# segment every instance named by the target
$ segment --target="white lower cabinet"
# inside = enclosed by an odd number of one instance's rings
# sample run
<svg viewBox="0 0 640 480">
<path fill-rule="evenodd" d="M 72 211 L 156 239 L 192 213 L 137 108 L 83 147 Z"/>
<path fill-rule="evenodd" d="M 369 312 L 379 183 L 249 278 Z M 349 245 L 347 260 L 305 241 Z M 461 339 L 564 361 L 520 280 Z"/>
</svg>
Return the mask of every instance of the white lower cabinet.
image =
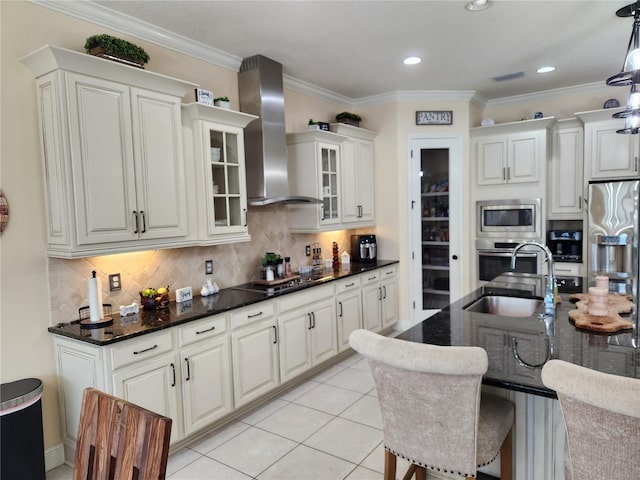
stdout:
<svg viewBox="0 0 640 480">
<path fill-rule="evenodd" d="M 397 268 L 394 264 L 388 267 L 368 272 L 362 275 L 362 296 L 363 328 L 376 332 L 380 331 L 390 326 L 397 321 L 397 277 L 396 279 Z"/>
<path fill-rule="evenodd" d="M 231 335 L 232 351 L 232 363 L 235 407 L 239 407 L 259 397 L 276 387 L 280 384 L 278 354 L 278 334 L 273 301 L 267 301 L 232 313 L 231 318 L 232 331 Z"/>
<path fill-rule="evenodd" d="M 280 377 L 283 382 L 295 377 L 317 364 L 332 357 L 338 353 L 334 296 L 334 286 L 330 284 L 286 296 L 278 301 L 279 314 L 278 323 L 280 342 Z"/>
<path fill-rule="evenodd" d="M 178 404 L 179 393 L 177 388 L 178 382 L 176 368 L 176 357 L 174 353 L 164 355 L 137 362 L 132 366 L 114 373 L 112 378 L 113 384 L 113 395 L 119 397 L 162 415 L 172 418 L 174 422 L 171 433 L 171 442 L 179 439 Z"/>
<path fill-rule="evenodd" d="M 182 381 L 182 398 L 184 414 L 184 434 L 188 435 L 210 424 L 233 410 L 233 400 L 231 374 L 230 349 L 230 342 L 226 328 L 226 318 L 223 314 L 187 324 L 178 328 L 178 333 L 180 345 L 185 347 L 180 350 L 180 366 Z"/>
<path fill-rule="evenodd" d="M 228 314 L 213 315 L 162 330 L 103 346 L 59 335 L 54 335 L 65 458 L 74 459 L 83 390 L 91 386 L 173 419 L 171 438 L 172 445 L 211 425 L 237 408 L 252 402 L 286 382 L 347 349 L 349 334 L 355 329 L 366 328 L 376 331 L 384 330 L 397 320 L 396 266 L 392 265 L 360 274 L 233 310 Z"/>
<path fill-rule="evenodd" d="M 338 345 L 338 350 L 343 351 L 349 348 L 349 335 L 355 330 L 362 328 L 362 306 L 361 283 L 360 276 L 353 276 L 336 282 L 336 310 Z"/>
</svg>

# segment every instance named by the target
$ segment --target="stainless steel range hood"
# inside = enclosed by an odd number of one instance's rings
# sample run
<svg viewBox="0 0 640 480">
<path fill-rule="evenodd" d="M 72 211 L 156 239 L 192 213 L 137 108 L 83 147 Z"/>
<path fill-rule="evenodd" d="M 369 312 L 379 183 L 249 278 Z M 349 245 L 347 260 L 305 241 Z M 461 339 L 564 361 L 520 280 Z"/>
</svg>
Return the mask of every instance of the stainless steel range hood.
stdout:
<svg viewBox="0 0 640 480">
<path fill-rule="evenodd" d="M 287 155 L 285 129 L 283 78 L 281 64 L 261 55 L 256 55 L 243 60 L 238 77 L 240 111 L 257 115 L 259 119 L 249 124 L 245 130 L 245 149 L 248 201 L 249 205 L 265 205 L 277 203 L 320 203 L 319 199 L 310 197 L 289 195 L 289 188 L 287 176 Z"/>
</svg>

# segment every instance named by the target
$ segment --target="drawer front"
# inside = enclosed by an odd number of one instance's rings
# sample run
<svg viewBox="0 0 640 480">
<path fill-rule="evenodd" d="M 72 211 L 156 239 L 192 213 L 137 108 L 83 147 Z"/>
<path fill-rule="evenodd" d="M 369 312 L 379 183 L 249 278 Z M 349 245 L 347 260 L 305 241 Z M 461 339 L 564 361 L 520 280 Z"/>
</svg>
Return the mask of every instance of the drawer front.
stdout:
<svg viewBox="0 0 640 480">
<path fill-rule="evenodd" d="M 393 265 L 394 266 L 390 266 L 382 268 L 378 270 L 380 277 L 381 280 L 392 277 L 395 277 L 397 273 L 397 266 Z"/>
<path fill-rule="evenodd" d="M 380 280 L 381 276 L 381 270 L 374 270 L 362 274 L 360 275 L 363 287 L 365 285 L 366 285 L 378 282 Z"/>
<path fill-rule="evenodd" d="M 280 313 L 294 309 L 300 308 L 326 298 L 334 297 L 335 293 L 333 282 L 330 283 L 330 284 L 312 287 L 299 292 L 288 294 L 279 299 L 278 300 L 279 311 Z"/>
<path fill-rule="evenodd" d="M 336 294 L 341 294 L 339 293 L 355 290 L 361 287 L 361 275 L 355 275 L 335 282 Z"/>
<path fill-rule="evenodd" d="M 275 312 L 275 305 L 274 301 L 266 301 L 255 304 L 249 307 L 233 311 L 231 314 L 231 330 L 256 322 L 266 319 L 273 316 Z"/>
<path fill-rule="evenodd" d="M 556 265 L 554 270 L 557 276 L 582 276 L 582 264 L 576 263 L 559 262 L 554 264 Z"/>
<path fill-rule="evenodd" d="M 226 315 L 216 315 L 192 322 L 178 328 L 178 340 L 181 347 L 198 341 L 207 338 L 213 337 L 225 333 L 227 329 L 226 326 Z"/>
<path fill-rule="evenodd" d="M 111 349 L 112 368 L 115 370 L 126 365 L 150 358 L 166 352 L 172 351 L 173 347 L 173 341 L 172 332 L 170 329 L 157 335 L 146 335 L 138 339 L 127 341 Z"/>
</svg>

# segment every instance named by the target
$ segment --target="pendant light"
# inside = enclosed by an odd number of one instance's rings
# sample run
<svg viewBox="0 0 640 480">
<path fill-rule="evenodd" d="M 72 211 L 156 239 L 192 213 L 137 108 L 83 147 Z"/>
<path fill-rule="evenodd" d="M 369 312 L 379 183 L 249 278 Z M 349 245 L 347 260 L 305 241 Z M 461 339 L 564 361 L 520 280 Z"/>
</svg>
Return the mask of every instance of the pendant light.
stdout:
<svg viewBox="0 0 640 480">
<path fill-rule="evenodd" d="M 636 134 L 640 133 L 640 92 L 636 91 L 636 86 L 640 81 L 640 1 L 628 5 L 616 11 L 617 17 L 625 17 L 634 16 L 634 21 L 623 65 L 621 71 L 617 74 L 610 77 L 606 80 L 607 85 L 614 86 L 631 86 L 630 94 L 624 111 L 614 114 L 613 118 L 625 118 L 625 128 L 616 131 L 617 133 L 628 134 Z"/>
</svg>

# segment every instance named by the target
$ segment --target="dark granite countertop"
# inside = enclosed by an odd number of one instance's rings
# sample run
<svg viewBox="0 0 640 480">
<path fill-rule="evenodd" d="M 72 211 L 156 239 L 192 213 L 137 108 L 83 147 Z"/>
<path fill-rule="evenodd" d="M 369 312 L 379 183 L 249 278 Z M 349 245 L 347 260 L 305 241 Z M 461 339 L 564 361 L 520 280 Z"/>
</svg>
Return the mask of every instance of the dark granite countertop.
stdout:
<svg viewBox="0 0 640 480">
<path fill-rule="evenodd" d="M 545 387 L 541 380 L 541 368 L 548 359 L 559 359 L 607 373 L 636 378 L 640 378 L 640 341 L 637 308 L 630 314 L 622 316 L 634 323 L 634 328 L 613 334 L 607 334 L 578 329 L 568 318 L 568 312 L 576 307 L 569 300 L 570 293 L 587 293 L 589 285 L 583 278 L 582 287 L 559 290 L 563 301 L 557 306 L 554 321 L 545 321 L 534 316 L 516 318 L 467 311 L 463 308 L 485 294 L 502 294 L 508 296 L 541 296 L 545 281 L 543 276 L 520 274 L 504 274 L 417 325 L 400 334 L 398 339 L 440 345 L 464 345 L 481 346 L 488 352 L 489 366 L 483 382 L 489 385 L 555 398 L 555 392 Z"/>
<path fill-rule="evenodd" d="M 307 280 L 293 288 L 280 292 L 255 292 L 243 290 L 237 290 L 233 287 L 222 289 L 216 294 L 205 297 L 196 296 L 190 301 L 179 303 L 171 302 L 168 308 L 151 311 L 140 310 L 138 314 L 122 317 L 118 313 L 113 313 L 113 323 L 100 328 L 87 328 L 81 325 L 79 319 L 47 328 L 49 332 L 74 339 L 101 346 L 107 345 L 142 335 L 179 325 L 202 318 L 218 314 L 299 291 L 307 288 L 311 288 L 344 278 L 398 263 L 394 260 L 379 260 L 375 263 L 351 263 L 349 270 L 340 270 L 336 272 L 323 270 L 320 275 L 312 276 Z"/>
</svg>

